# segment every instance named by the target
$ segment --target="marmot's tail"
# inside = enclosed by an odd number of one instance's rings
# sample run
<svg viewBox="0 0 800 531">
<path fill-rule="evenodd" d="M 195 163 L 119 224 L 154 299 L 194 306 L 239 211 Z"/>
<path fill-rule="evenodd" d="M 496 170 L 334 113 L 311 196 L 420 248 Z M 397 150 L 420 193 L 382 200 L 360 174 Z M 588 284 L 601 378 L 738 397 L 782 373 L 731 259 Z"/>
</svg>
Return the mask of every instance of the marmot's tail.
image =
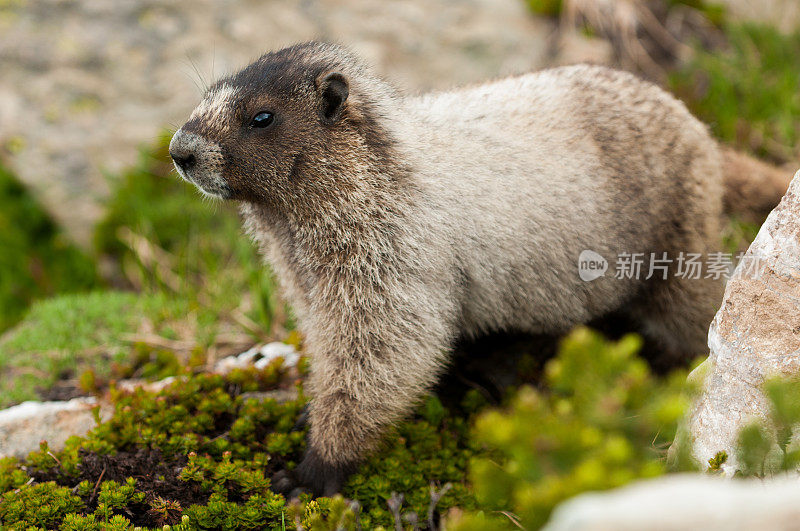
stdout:
<svg viewBox="0 0 800 531">
<path fill-rule="evenodd" d="M 776 206 L 787 190 L 793 174 L 727 147 L 722 146 L 723 166 L 725 190 L 724 195 L 724 206 L 726 213 L 739 215 L 743 220 L 759 223 L 763 222 L 768 213 Z"/>
</svg>

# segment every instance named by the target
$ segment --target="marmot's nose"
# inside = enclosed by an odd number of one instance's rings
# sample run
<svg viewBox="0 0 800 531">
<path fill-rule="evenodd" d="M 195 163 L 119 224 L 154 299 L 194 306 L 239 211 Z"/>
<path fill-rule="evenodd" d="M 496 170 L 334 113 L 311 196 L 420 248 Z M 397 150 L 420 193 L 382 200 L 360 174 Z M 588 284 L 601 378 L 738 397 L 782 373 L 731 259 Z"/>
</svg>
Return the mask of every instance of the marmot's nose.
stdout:
<svg viewBox="0 0 800 531">
<path fill-rule="evenodd" d="M 182 153 L 170 151 L 170 154 L 175 164 L 185 171 L 189 170 L 195 165 L 196 161 L 194 154 L 190 153 Z"/>
<path fill-rule="evenodd" d="M 194 151 L 193 143 L 189 141 L 190 139 L 181 129 L 175 133 L 170 143 L 169 152 L 171 157 L 176 165 L 183 171 L 187 171 L 196 165 L 197 160 Z"/>
</svg>

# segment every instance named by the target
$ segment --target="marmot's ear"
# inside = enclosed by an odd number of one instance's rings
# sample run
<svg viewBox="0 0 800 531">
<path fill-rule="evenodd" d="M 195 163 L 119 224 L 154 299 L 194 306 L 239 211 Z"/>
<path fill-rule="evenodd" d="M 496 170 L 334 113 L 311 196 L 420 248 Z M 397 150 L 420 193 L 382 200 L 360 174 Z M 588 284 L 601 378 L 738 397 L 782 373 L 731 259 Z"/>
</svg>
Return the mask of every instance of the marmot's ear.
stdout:
<svg viewBox="0 0 800 531">
<path fill-rule="evenodd" d="M 316 83 L 318 92 L 321 98 L 322 105 L 321 112 L 324 120 L 330 123 L 337 121 L 340 117 L 345 102 L 349 94 L 349 85 L 345 76 L 337 72 L 327 72 L 319 76 Z"/>
</svg>

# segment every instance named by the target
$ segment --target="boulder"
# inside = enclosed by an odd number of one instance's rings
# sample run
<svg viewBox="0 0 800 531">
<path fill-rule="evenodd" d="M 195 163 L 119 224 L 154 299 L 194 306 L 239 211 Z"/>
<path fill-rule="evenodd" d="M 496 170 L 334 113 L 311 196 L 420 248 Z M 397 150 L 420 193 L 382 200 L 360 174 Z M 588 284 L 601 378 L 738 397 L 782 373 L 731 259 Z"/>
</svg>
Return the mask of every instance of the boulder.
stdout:
<svg viewBox="0 0 800 531">
<path fill-rule="evenodd" d="M 770 214 L 727 284 L 724 298 L 709 331 L 710 356 L 696 371 L 695 378 L 704 378 L 702 392 L 690 415 L 688 426 L 693 442 L 693 454 L 702 464 L 720 451 L 726 451 L 729 457 L 722 470 L 729 475 L 736 471 L 735 444 L 740 429 L 753 420 L 769 418 L 769 406 L 761 388 L 765 379 L 771 376 L 800 376 L 800 172 L 798 172 L 781 202 Z"/>
<path fill-rule="evenodd" d="M 568 500 L 557 507 L 544 530 L 549 531 L 638 531 L 643 530 L 660 531 L 696 529 L 707 531 L 754 530 L 796 530 L 800 521 L 800 479 L 785 477 L 766 481 L 754 479 L 733 481 L 701 474 L 681 474 L 635 483 L 620 489 L 598 493 L 587 493 Z"/>
</svg>

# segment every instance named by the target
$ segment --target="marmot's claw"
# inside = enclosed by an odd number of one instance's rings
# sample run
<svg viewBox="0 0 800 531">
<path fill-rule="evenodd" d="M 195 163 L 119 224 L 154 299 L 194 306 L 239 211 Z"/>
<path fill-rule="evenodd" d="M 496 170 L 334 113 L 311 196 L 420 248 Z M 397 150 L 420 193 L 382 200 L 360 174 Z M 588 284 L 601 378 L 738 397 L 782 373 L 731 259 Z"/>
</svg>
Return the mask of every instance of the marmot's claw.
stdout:
<svg viewBox="0 0 800 531">
<path fill-rule="evenodd" d="M 324 496 L 329 497 L 341 492 L 345 482 L 349 475 L 355 471 L 357 463 L 329 463 L 323 460 L 312 447 L 307 450 L 303 460 L 294 471 L 300 486 L 307 487 L 317 496 Z"/>
<path fill-rule="evenodd" d="M 284 495 L 288 499 L 294 499 L 305 493 L 309 493 L 315 496 L 324 496 L 329 497 L 341 492 L 346 478 L 356 469 L 356 463 L 336 464 L 330 464 L 321 459 L 313 449 L 309 448 L 300 464 L 293 470 L 282 470 L 274 474 L 271 479 L 271 491 Z"/>
</svg>

